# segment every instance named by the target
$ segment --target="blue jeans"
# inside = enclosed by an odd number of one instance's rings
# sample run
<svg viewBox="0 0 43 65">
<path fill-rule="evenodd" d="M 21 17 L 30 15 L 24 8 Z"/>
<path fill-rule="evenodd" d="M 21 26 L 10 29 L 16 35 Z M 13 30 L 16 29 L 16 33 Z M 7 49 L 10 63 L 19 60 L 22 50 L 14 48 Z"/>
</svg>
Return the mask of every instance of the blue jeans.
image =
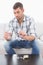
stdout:
<svg viewBox="0 0 43 65">
<path fill-rule="evenodd" d="M 37 46 L 37 41 L 35 40 L 31 41 L 23 40 L 18 41 L 20 40 L 16 40 L 12 41 L 7 41 L 4 46 L 7 53 L 10 54 L 15 54 L 15 50 L 14 52 L 13 48 L 32 48 L 32 54 L 39 54 L 39 50 Z"/>
</svg>

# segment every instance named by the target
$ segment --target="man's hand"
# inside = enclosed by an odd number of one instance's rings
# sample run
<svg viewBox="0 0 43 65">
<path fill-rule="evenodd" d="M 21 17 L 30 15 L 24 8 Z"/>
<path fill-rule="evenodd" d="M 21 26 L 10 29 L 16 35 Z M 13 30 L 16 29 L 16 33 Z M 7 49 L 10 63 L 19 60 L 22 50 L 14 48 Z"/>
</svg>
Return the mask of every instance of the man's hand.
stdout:
<svg viewBox="0 0 43 65">
<path fill-rule="evenodd" d="M 20 31 L 19 34 L 21 38 L 27 40 L 27 35 L 24 31 Z"/>
<path fill-rule="evenodd" d="M 4 37 L 6 40 L 10 40 L 11 38 L 11 33 L 6 32 L 4 33 Z"/>
<path fill-rule="evenodd" d="M 27 40 L 31 41 L 35 39 L 35 37 L 31 35 L 29 37 L 24 31 L 20 31 L 19 34 L 21 38 Z"/>
<path fill-rule="evenodd" d="M 20 31 L 19 34 L 21 36 L 25 36 L 27 34 L 23 31 Z"/>
</svg>

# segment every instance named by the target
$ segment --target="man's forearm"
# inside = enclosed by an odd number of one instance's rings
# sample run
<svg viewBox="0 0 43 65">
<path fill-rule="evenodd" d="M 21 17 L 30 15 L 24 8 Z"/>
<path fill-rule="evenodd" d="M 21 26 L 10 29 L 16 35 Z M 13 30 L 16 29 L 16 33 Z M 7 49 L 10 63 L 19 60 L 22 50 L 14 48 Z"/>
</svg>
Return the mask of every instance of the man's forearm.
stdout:
<svg viewBox="0 0 43 65">
<path fill-rule="evenodd" d="M 29 35 L 31 36 L 26 36 L 28 35 L 24 36 L 23 35 L 23 39 L 31 41 L 35 39 L 35 36 Z"/>
</svg>

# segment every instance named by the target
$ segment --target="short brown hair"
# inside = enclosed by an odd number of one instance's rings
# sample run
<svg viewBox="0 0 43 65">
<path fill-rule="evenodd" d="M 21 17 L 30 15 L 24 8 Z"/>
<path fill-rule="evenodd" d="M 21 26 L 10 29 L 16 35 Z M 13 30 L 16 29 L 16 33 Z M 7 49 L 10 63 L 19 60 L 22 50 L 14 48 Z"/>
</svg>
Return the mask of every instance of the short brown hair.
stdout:
<svg viewBox="0 0 43 65">
<path fill-rule="evenodd" d="M 19 2 L 16 2 L 13 7 L 13 9 L 17 9 L 18 7 L 23 8 L 23 4 Z"/>
</svg>

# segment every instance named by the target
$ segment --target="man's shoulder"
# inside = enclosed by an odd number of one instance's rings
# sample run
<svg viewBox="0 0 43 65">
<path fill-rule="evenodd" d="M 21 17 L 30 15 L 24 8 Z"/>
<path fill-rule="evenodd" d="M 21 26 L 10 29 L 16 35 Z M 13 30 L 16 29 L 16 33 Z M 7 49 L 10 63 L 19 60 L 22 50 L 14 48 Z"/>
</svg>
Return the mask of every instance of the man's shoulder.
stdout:
<svg viewBox="0 0 43 65">
<path fill-rule="evenodd" d="M 34 18 L 30 16 L 25 15 L 25 17 L 28 23 L 28 21 L 31 23 L 35 23 Z"/>
<path fill-rule="evenodd" d="M 10 19 L 10 23 L 16 22 L 18 20 L 14 17 L 11 21 Z"/>
<path fill-rule="evenodd" d="M 26 19 L 27 17 L 29 20 L 30 16 L 26 15 L 24 15 Z"/>
<path fill-rule="evenodd" d="M 31 20 L 32 18 L 32 17 L 25 15 L 26 20 Z"/>
</svg>

